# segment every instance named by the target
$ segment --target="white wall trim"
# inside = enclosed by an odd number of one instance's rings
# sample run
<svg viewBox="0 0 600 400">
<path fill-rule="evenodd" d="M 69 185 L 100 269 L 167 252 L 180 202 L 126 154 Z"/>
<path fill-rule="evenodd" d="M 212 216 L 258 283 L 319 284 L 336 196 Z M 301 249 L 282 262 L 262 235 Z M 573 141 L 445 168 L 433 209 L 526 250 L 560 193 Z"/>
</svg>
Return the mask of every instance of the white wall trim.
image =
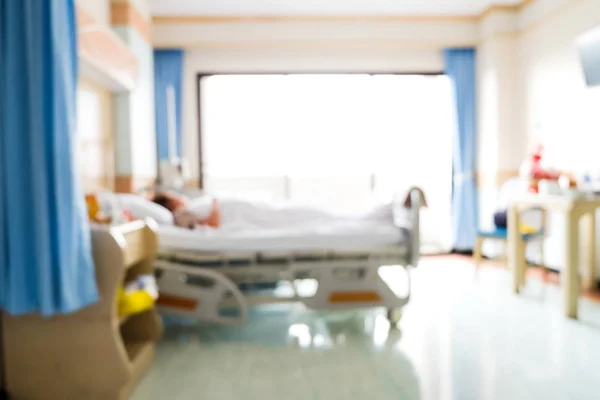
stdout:
<svg viewBox="0 0 600 400">
<path fill-rule="evenodd" d="M 479 16 L 413 17 L 327 18 L 257 18 L 253 19 L 217 18 L 155 18 L 152 33 L 152 44 L 158 48 L 225 48 L 234 49 L 245 48 L 262 49 L 274 47 L 313 48 L 329 47 L 358 48 L 373 47 L 421 49 L 439 49 L 450 47 L 474 46 L 497 35 L 518 35 L 553 16 L 581 2 L 583 0 L 532 0 L 523 2 L 520 6 L 504 7 L 493 6 Z"/>
</svg>

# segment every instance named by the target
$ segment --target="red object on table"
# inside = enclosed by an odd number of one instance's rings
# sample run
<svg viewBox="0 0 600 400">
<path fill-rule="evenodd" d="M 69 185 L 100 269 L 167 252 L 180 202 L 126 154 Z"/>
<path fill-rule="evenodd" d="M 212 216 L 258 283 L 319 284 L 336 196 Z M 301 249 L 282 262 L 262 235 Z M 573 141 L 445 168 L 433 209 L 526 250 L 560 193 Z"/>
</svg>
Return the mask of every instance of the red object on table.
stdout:
<svg viewBox="0 0 600 400">
<path fill-rule="evenodd" d="M 534 193 L 538 193 L 538 184 L 541 179 L 557 181 L 560 176 L 560 172 L 551 170 L 544 169 L 541 164 L 543 156 L 543 145 L 540 144 L 531 156 L 530 183 L 529 191 Z"/>
</svg>

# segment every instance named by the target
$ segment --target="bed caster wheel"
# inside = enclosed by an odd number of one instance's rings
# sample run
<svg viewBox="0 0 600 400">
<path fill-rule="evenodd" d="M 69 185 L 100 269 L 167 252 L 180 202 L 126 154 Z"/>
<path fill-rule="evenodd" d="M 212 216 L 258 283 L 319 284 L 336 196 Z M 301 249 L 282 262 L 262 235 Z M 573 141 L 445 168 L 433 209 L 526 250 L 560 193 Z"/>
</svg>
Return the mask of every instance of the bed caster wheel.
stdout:
<svg viewBox="0 0 600 400">
<path fill-rule="evenodd" d="M 401 319 L 402 315 L 402 308 L 392 308 L 387 310 L 387 318 L 389 322 L 393 325 L 397 324 Z"/>
</svg>

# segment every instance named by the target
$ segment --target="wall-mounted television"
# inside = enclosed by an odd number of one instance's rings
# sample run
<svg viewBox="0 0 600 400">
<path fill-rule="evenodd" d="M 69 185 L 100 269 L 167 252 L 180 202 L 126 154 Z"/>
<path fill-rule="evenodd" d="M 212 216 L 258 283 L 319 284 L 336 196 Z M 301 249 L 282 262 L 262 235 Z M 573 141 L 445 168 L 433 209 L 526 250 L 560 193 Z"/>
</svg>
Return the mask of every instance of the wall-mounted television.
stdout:
<svg viewBox="0 0 600 400">
<path fill-rule="evenodd" d="M 600 85 L 600 26 L 593 29 L 582 34 L 577 40 L 577 47 L 578 47 L 586 82 L 588 86 L 595 86 Z"/>
</svg>

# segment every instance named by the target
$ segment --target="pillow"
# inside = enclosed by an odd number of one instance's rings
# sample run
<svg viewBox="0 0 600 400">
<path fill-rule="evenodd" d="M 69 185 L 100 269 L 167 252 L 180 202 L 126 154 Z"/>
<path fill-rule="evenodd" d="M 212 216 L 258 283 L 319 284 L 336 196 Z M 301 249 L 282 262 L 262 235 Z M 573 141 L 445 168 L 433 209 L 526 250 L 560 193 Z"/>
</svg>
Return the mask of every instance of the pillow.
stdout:
<svg viewBox="0 0 600 400">
<path fill-rule="evenodd" d="M 134 218 L 144 218 L 149 217 L 155 220 L 158 224 L 165 225 L 173 225 L 173 215 L 168 209 L 145 198 L 134 194 L 116 194 L 118 201 L 122 209 L 129 211 Z"/>
<path fill-rule="evenodd" d="M 116 194 L 110 191 L 100 191 L 96 193 L 97 195 L 98 201 L 101 209 L 105 215 L 110 216 L 113 223 L 122 223 L 126 221 L 124 217 L 123 211 L 121 206 L 117 199 Z"/>
</svg>

